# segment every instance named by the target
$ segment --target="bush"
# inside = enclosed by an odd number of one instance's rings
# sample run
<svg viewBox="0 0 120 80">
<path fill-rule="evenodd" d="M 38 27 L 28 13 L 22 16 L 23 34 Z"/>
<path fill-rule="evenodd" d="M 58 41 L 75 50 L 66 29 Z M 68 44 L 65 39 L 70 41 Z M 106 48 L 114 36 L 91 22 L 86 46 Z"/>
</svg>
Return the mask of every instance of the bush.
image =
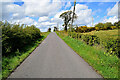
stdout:
<svg viewBox="0 0 120 80">
<path fill-rule="evenodd" d="M 119 45 L 120 41 L 118 39 L 116 40 L 111 39 L 107 40 L 102 42 L 102 43 L 107 51 L 108 53 L 117 55 L 118 57 L 120 55 L 119 50 L 120 46 Z"/>
<path fill-rule="evenodd" d="M 114 26 L 109 27 L 112 29 L 116 29 L 118 27 Z"/>
<path fill-rule="evenodd" d="M 81 39 L 87 43 L 88 45 L 93 46 L 95 44 L 100 44 L 100 40 L 97 36 L 93 35 L 82 35 Z"/>
<path fill-rule="evenodd" d="M 33 25 L 31 26 L 24 26 L 24 23 L 23 25 L 15 24 L 10 24 L 7 22 L 3 23 L 1 21 L 0 25 L 2 23 L 1 28 L 2 26 L 2 52 L 3 56 L 6 56 L 11 55 L 11 52 L 16 52 L 14 51 L 22 50 L 24 46 L 30 44 L 30 43 L 35 41 L 39 38 L 41 37 L 40 32 L 40 30 Z"/>
<path fill-rule="evenodd" d="M 68 34 L 73 36 L 71 37 L 74 38 L 78 38 L 85 42 L 87 44 L 91 46 L 92 46 L 96 44 L 103 46 L 106 50 L 106 52 L 110 54 L 117 55 L 119 58 L 120 56 L 120 48 L 119 50 L 120 46 L 119 44 L 120 42 L 117 38 L 117 40 L 112 39 L 104 40 L 106 41 L 100 40 L 100 38 L 95 35 L 91 35 L 79 33 L 79 34 L 75 32 L 71 32 L 71 33 Z"/>
<path fill-rule="evenodd" d="M 95 27 L 95 30 L 98 31 L 101 29 L 99 27 Z"/>
<path fill-rule="evenodd" d="M 100 44 L 100 40 L 97 36 L 93 35 L 88 35 L 80 34 L 79 32 L 79 34 L 75 32 L 71 32 L 71 34 L 69 33 L 67 34 L 72 36 L 72 38 L 80 38 L 81 39 L 89 45 L 91 45 L 91 46 L 95 44 Z"/>
<path fill-rule="evenodd" d="M 72 38 L 77 38 L 77 33 L 76 32 L 72 32 L 72 35 L 71 33 Z"/>
<path fill-rule="evenodd" d="M 102 28 L 104 27 L 104 24 L 103 23 L 99 23 L 95 25 L 95 27 Z"/>
<path fill-rule="evenodd" d="M 111 26 L 113 26 L 111 22 L 106 22 L 108 23 L 104 23 L 104 29 L 106 30 L 111 29 Z"/>
</svg>

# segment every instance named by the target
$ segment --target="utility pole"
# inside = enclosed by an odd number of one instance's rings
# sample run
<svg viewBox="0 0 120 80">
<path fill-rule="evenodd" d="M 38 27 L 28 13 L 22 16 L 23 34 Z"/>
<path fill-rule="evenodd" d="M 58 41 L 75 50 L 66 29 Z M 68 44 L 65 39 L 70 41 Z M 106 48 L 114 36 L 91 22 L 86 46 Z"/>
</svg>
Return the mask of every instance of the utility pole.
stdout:
<svg viewBox="0 0 120 80">
<path fill-rule="evenodd" d="M 74 19 L 74 17 L 75 13 L 74 15 L 75 11 L 76 0 L 74 1 L 74 5 L 73 12 L 71 25 L 70 31 L 72 31 L 72 27 Z"/>
</svg>

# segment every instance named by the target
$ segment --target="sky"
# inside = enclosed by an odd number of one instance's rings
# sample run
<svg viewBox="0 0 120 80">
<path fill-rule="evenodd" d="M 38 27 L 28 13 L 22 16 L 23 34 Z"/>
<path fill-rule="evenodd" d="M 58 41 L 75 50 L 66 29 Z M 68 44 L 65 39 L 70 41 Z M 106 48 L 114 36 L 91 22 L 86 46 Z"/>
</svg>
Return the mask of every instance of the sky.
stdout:
<svg viewBox="0 0 120 80">
<path fill-rule="evenodd" d="M 34 25 L 42 31 L 40 32 L 45 32 L 47 31 L 49 27 L 53 30 L 54 26 L 59 26 L 59 29 L 63 29 L 63 28 L 62 24 L 64 23 L 62 19 L 58 17 L 60 16 L 60 14 L 64 12 L 69 10 L 73 10 L 74 0 L 7 0 L 5 1 L 3 0 L 2 3 L 3 4 L 0 3 L 1 6 L 2 5 L 2 9 L 0 9 L 0 13 L 2 14 L 2 19 L 3 21 L 6 20 L 11 23 L 17 23 L 21 24 Z M 119 0 L 105 0 L 107 1 L 101 0 L 88 0 L 84 2 L 82 1 L 84 0 L 77 0 L 76 4 L 76 8 L 75 13 L 77 14 L 78 18 L 74 21 L 74 25 L 82 26 L 85 25 L 89 27 L 93 26 L 92 25 L 92 20 L 94 25 L 98 23 L 103 22 L 101 23 L 109 22 L 113 23 L 118 21 L 118 8 Z M 92 19 L 93 17 L 93 21 Z"/>
</svg>

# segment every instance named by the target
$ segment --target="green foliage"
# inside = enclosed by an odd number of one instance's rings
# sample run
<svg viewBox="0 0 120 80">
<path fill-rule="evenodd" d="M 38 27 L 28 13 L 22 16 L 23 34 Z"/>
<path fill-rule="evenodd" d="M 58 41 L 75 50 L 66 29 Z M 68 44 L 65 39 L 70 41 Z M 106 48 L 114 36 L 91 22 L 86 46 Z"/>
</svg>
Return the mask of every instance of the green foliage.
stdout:
<svg viewBox="0 0 120 80">
<path fill-rule="evenodd" d="M 120 59 L 120 53 L 118 52 L 120 52 L 119 48 L 120 48 L 119 44 L 120 42 L 117 38 L 117 40 L 109 39 L 105 41 L 101 41 L 101 43 L 107 51 L 109 54 L 117 55 Z"/>
<path fill-rule="evenodd" d="M 96 27 L 103 28 L 104 26 L 104 24 L 103 23 L 99 23 L 94 26 Z"/>
<path fill-rule="evenodd" d="M 68 25 L 72 18 L 72 14 L 73 12 L 71 11 L 65 11 L 67 12 L 63 12 L 59 17 L 63 19 L 64 19 L 64 24 L 65 28 L 64 28 L 67 32 L 67 29 Z M 77 17 L 78 16 L 74 13 L 74 15 L 73 19 L 76 19 Z"/>
<path fill-rule="evenodd" d="M 96 44 L 100 44 L 100 40 L 97 36 L 93 35 L 85 35 L 80 33 L 72 32 L 71 33 L 72 38 L 78 38 L 82 40 L 89 45 L 92 46 Z"/>
<path fill-rule="evenodd" d="M 112 30 L 118 28 L 116 26 L 112 26 L 110 27 Z"/>
<path fill-rule="evenodd" d="M 78 38 L 85 42 L 87 44 L 91 46 L 95 45 L 95 44 L 103 46 L 106 50 L 106 52 L 110 54 L 117 55 L 119 57 L 120 57 L 120 53 L 118 52 L 120 52 L 119 48 L 120 48 L 120 46 L 117 45 L 120 43 L 120 41 L 118 39 L 108 38 L 104 40 L 99 37 L 96 35 L 90 34 L 92 35 L 83 33 L 82 33 L 71 32 L 67 34 L 73 38 Z M 102 37 L 103 37 L 103 36 L 102 35 Z"/>
<path fill-rule="evenodd" d="M 85 33 L 85 32 L 91 32 L 91 31 L 94 31 L 94 30 L 99 31 L 99 30 L 111 30 L 111 29 L 117 29 L 119 27 L 117 23 L 115 24 L 115 26 L 113 26 L 113 24 L 111 22 L 108 22 L 103 24 L 103 23 L 99 23 L 95 25 L 95 27 L 87 27 L 87 26 L 81 26 L 76 28 L 76 30 L 75 30 L 77 32 Z M 117 25 L 117 26 L 116 26 Z M 118 26 L 118 27 L 117 27 Z"/>
<path fill-rule="evenodd" d="M 53 31 L 55 31 L 53 32 L 58 31 L 58 28 L 56 27 L 55 26 Z"/>
<path fill-rule="evenodd" d="M 104 28 L 102 29 L 106 30 L 111 29 L 111 26 L 113 26 L 111 22 L 106 22 L 108 23 L 104 23 Z"/>
<path fill-rule="evenodd" d="M 47 32 L 51 32 L 51 27 L 50 29 L 49 27 Z"/>
<path fill-rule="evenodd" d="M 35 48 L 46 38 L 49 33 L 47 32 L 43 32 L 45 33 L 41 33 L 41 37 L 35 41 L 32 42 L 27 45 L 24 45 L 23 50 L 20 51 L 18 48 L 17 51 L 9 53 L 13 55 L 6 56 L 3 56 L 2 59 L 2 76 L 3 80 L 5 79 L 3 78 L 7 78 L 10 73 L 19 65 L 20 65 L 23 60 L 31 53 L 32 53 Z"/>
<path fill-rule="evenodd" d="M 75 31 L 77 32 L 81 32 L 81 33 L 90 31 L 92 28 L 90 29 L 89 27 L 85 26 L 80 26 L 82 27 L 77 27 Z"/>
<path fill-rule="evenodd" d="M 119 21 L 114 23 L 114 27 L 115 26 L 120 29 L 119 25 L 120 27 L 120 19 Z"/>
<path fill-rule="evenodd" d="M 11 55 L 11 52 L 14 52 L 18 50 L 22 50 L 24 46 L 30 44 L 30 43 L 35 41 L 39 38 L 41 37 L 40 32 L 40 30 L 33 25 L 32 26 L 28 26 L 16 24 L 10 24 L 6 21 L 4 24 L 3 22 L 1 26 L 2 28 L 2 52 L 3 56 L 7 56 Z"/>
</svg>

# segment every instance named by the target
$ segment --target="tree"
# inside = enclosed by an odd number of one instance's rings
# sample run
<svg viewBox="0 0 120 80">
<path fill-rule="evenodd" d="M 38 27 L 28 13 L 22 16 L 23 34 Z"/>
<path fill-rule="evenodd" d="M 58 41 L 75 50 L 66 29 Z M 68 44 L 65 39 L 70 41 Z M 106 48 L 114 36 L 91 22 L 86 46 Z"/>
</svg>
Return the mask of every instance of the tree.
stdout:
<svg viewBox="0 0 120 80">
<path fill-rule="evenodd" d="M 64 23 L 65 29 L 64 27 L 65 31 L 67 31 L 67 27 L 69 22 L 71 21 L 72 17 L 72 11 L 67 11 L 63 13 L 60 15 L 60 18 L 64 19 Z M 74 19 L 78 17 L 77 16 L 74 12 Z"/>
<path fill-rule="evenodd" d="M 102 29 L 103 29 L 104 25 L 103 23 L 99 23 L 95 25 L 95 26 L 97 30 Z"/>
<path fill-rule="evenodd" d="M 108 23 L 104 23 L 104 29 L 106 30 L 111 28 L 111 26 L 113 26 L 111 22 L 106 22 Z"/>
<path fill-rule="evenodd" d="M 16 52 L 17 50 L 21 50 L 20 51 L 25 49 L 25 45 L 29 45 L 33 42 L 34 42 L 40 38 L 41 36 L 40 29 L 36 28 L 34 25 L 22 27 L 24 26 L 24 24 L 20 25 L 21 24 L 11 24 L 6 21 L 5 23 L 1 22 L 0 23 L 1 25 L 0 26 L 2 29 L 2 52 L 3 56 L 5 56 L 12 55 L 12 53 Z M 13 55 L 17 55 L 16 53 L 14 54 Z"/>
<path fill-rule="evenodd" d="M 54 27 L 54 32 L 59 30 L 58 29 L 57 27 Z"/>
<path fill-rule="evenodd" d="M 49 27 L 47 32 L 51 32 L 51 27 L 50 29 Z"/>
<path fill-rule="evenodd" d="M 114 23 L 114 27 L 115 26 L 118 28 L 120 28 L 120 19 L 119 21 Z"/>
</svg>

